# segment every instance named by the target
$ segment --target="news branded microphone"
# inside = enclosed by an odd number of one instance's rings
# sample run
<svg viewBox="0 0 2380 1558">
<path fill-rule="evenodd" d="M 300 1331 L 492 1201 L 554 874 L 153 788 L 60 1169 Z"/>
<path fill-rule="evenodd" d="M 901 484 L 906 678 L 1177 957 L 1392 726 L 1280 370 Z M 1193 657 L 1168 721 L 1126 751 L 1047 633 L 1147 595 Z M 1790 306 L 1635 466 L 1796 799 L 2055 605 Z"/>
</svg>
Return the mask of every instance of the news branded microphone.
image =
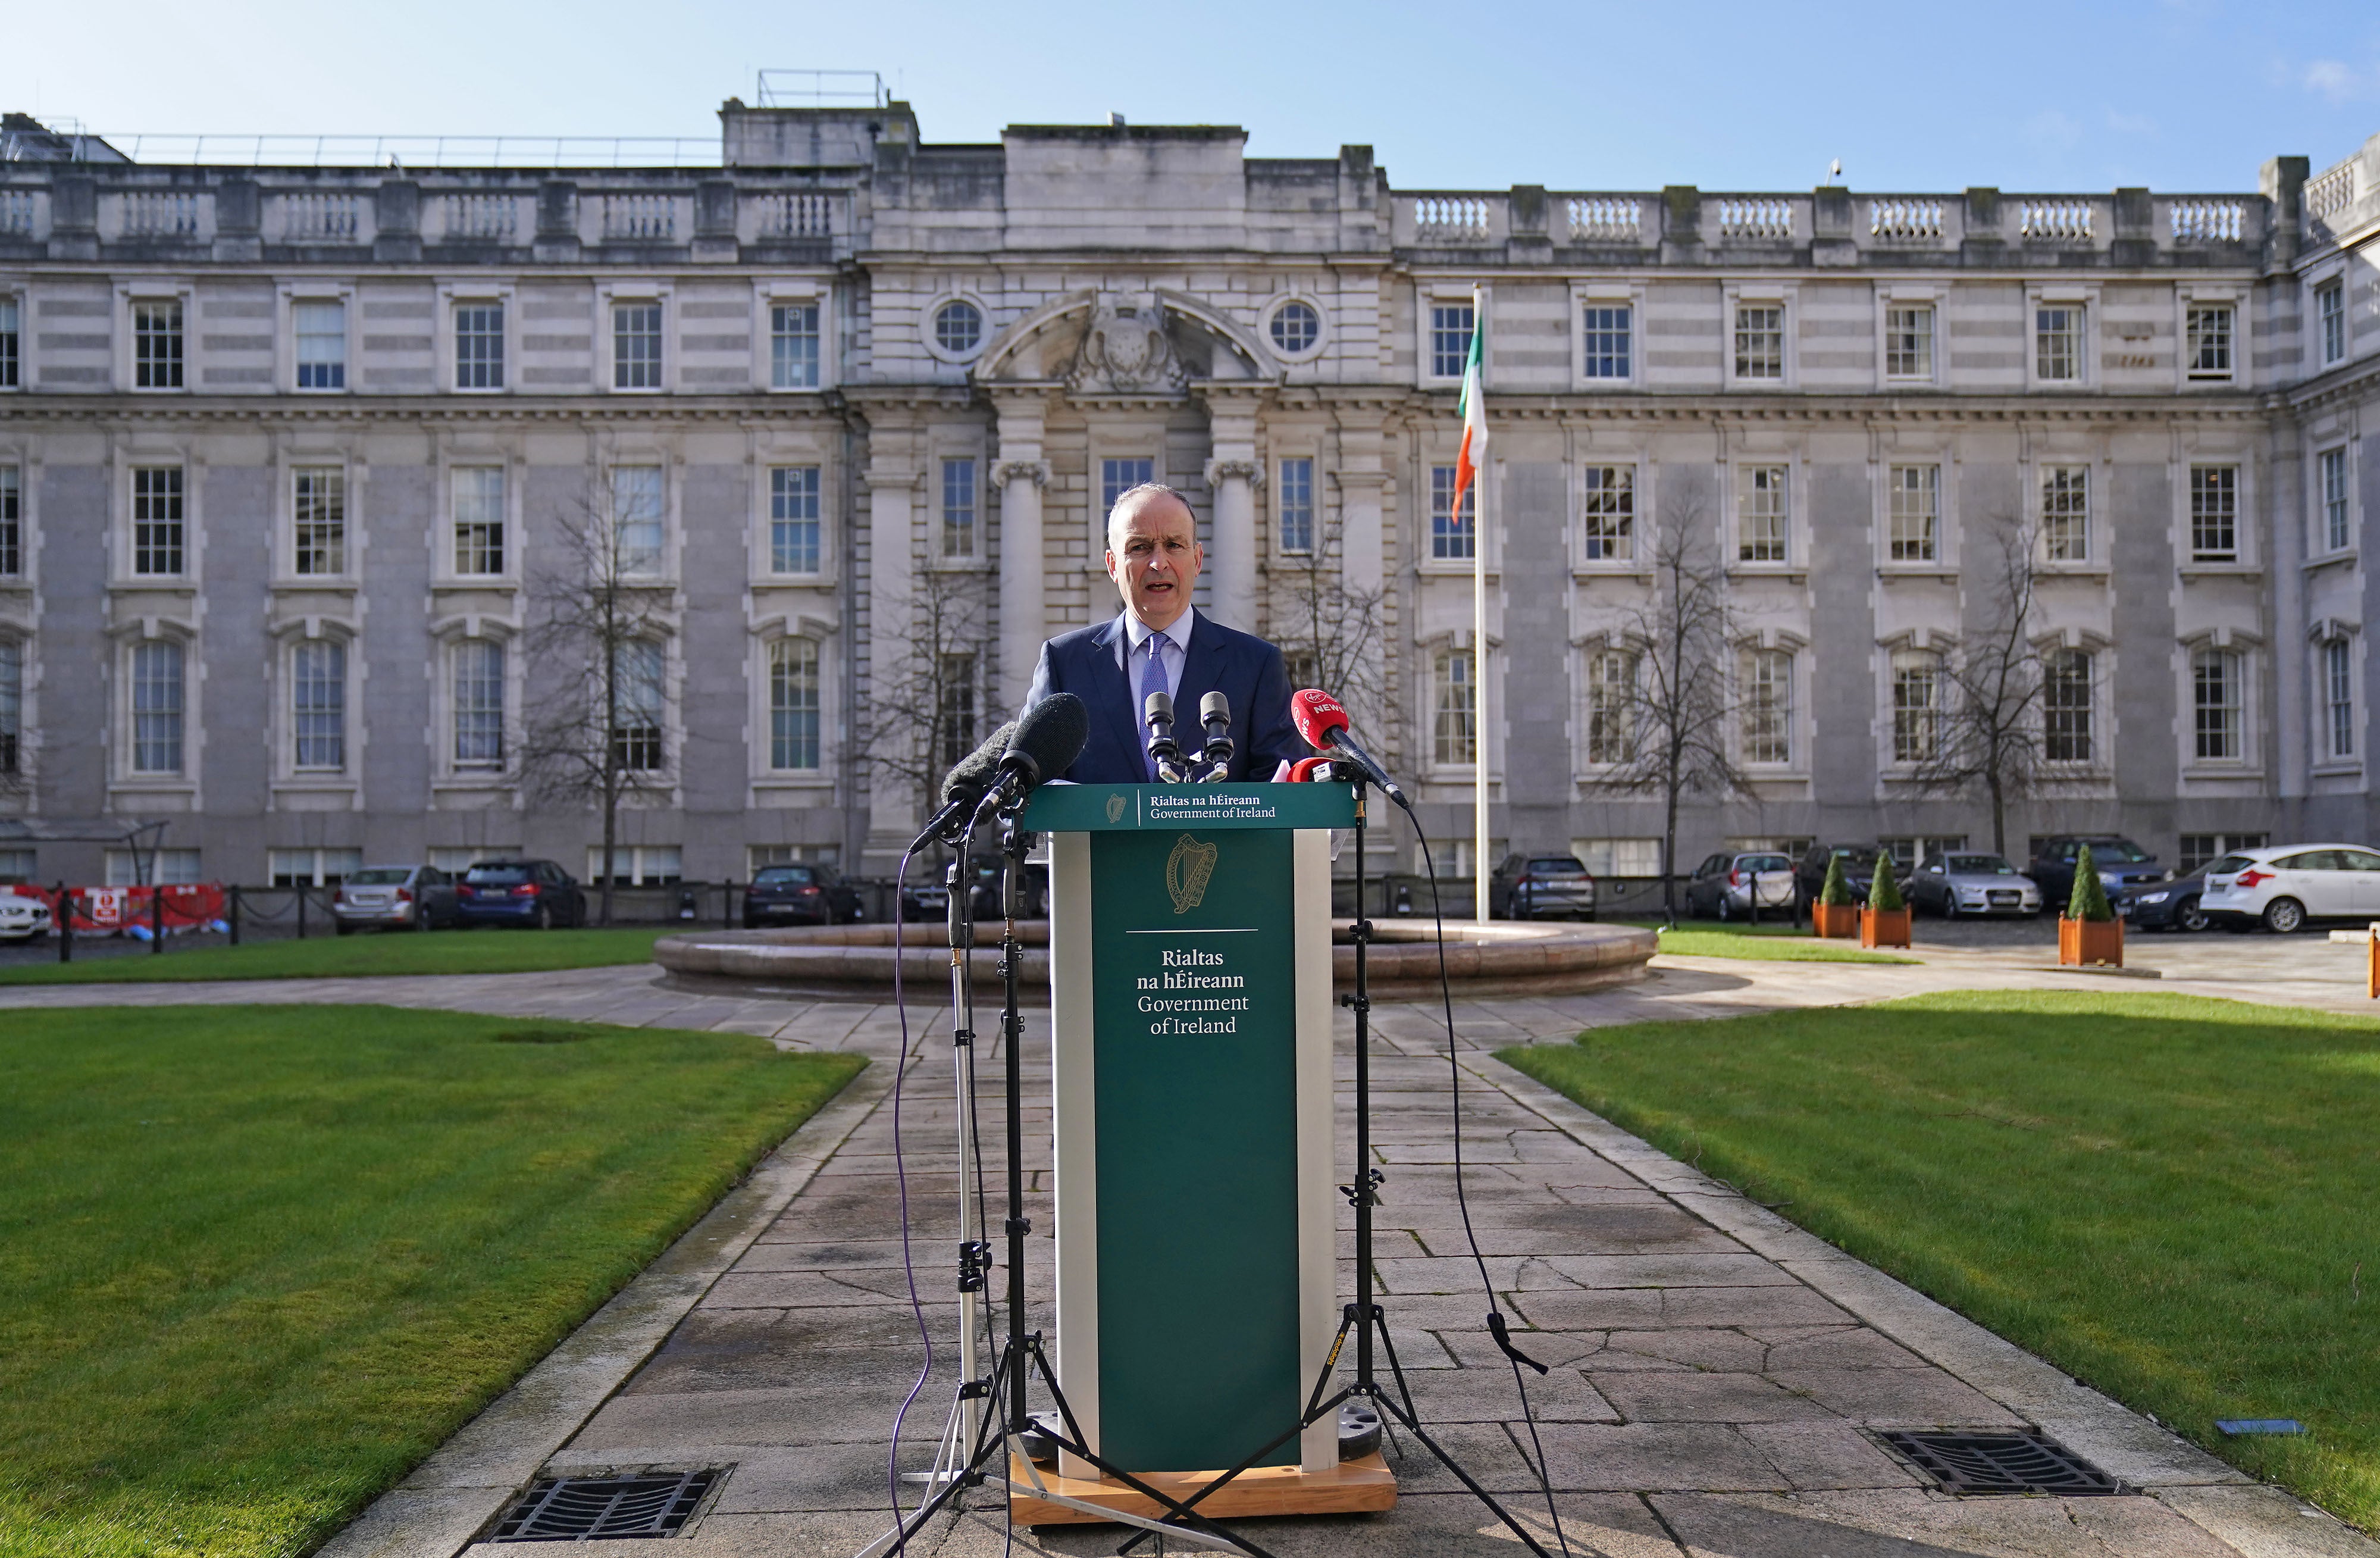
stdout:
<svg viewBox="0 0 2380 1558">
<path fill-rule="evenodd" d="M 1394 803 L 1409 809 L 1411 805 L 1402 792 L 1377 761 L 1357 743 L 1348 730 L 1348 717 L 1342 706 L 1328 694 L 1316 689 L 1303 689 L 1291 700 L 1293 717 L 1302 737 L 1318 751 L 1329 753 L 1353 762 Z"/>
<path fill-rule="evenodd" d="M 1184 782 L 1187 775 L 1184 765 L 1184 757 L 1172 733 L 1175 718 L 1172 697 L 1161 689 L 1148 694 L 1144 708 L 1145 723 L 1149 731 L 1147 751 L 1157 765 L 1159 782 L 1171 784 Z"/>
<path fill-rule="evenodd" d="M 1074 763 L 1088 740 L 1088 719 L 1086 707 L 1077 696 L 1061 691 L 1032 706 L 1017 722 L 1014 736 L 999 760 L 996 778 L 987 789 L 974 817 L 977 822 L 1023 797 L 1048 778 L 1060 773 Z"/>
<path fill-rule="evenodd" d="M 941 796 L 944 804 L 924 828 L 912 846 L 914 850 L 937 836 L 954 843 L 955 834 L 970 817 L 997 773 L 1000 759 L 1017 731 L 1017 722 L 1005 723 L 980 746 L 953 767 L 941 784 Z"/>
<path fill-rule="evenodd" d="M 1234 749 L 1230 734 L 1231 715 L 1228 696 L 1220 690 L 1212 690 L 1203 696 L 1200 705 L 1200 717 L 1206 735 L 1206 743 L 1198 760 L 1205 769 L 1199 776 L 1201 783 L 1227 782 L 1230 763 Z"/>
</svg>

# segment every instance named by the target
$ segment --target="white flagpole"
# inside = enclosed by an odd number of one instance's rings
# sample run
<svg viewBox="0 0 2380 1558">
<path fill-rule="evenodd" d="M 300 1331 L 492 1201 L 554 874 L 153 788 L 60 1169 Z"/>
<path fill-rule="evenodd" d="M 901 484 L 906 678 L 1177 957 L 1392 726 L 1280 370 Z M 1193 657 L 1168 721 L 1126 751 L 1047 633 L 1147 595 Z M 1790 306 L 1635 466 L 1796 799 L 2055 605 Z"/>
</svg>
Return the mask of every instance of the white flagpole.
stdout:
<svg viewBox="0 0 2380 1558">
<path fill-rule="evenodd" d="M 1488 712 L 1486 663 L 1488 649 L 1486 566 L 1488 544 L 1488 493 L 1492 485 L 1491 465 L 1483 446 L 1474 482 L 1474 666 L 1473 678 L 1475 711 L 1475 920 L 1484 925 L 1489 918 L 1488 800 Z M 1485 328 L 1484 288 L 1474 286 L 1474 332 Z M 1481 424 L 1485 428 L 1485 361 L 1483 350 L 1479 407 Z"/>
</svg>

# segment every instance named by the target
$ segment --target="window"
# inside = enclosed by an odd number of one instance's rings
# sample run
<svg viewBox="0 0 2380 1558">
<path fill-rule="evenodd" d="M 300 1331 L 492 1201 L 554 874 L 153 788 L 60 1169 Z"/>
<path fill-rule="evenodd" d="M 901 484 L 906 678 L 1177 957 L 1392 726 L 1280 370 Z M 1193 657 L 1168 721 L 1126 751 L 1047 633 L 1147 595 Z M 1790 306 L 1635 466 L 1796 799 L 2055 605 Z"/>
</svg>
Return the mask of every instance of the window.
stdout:
<svg viewBox="0 0 2380 1558">
<path fill-rule="evenodd" d="M 15 638 L 0 638 L 0 775 L 15 776 L 22 771 L 22 716 L 25 653 L 22 640 Z"/>
<path fill-rule="evenodd" d="M 307 640 L 295 645 L 291 662 L 291 709 L 295 766 L 300 770 L 336 772 L 345 769 L 345 730 L 346 664 L 346 645 L 336 640 Z"/>
<path fill-rule="evenodd" d="M 140 300 L 133 303 L 134 385 L 143 389 L 178 389 L 184 385 L 183 308 L 179 300 Z"/>
<path fill-rule="evenodd" d="M 1101 504 L 1096 523 L 1103 535 L 1106 518 L 1112 511 L 1121 495 L 1133 488 L 1154 481 L 1154 460 L 1148 457 L 1103 458 L 1101 465 Z"/>
<path fill-rule="evenodd" d="M 771 769 L 782 771 L 814 771 L 820 767 L 820 660 L 819 644 L 807 639 L 783 639 L 771 645 L 769 675 L 771 735 Z"/>
<path fill-rule="evenodd" d="M 133 572 L 137 575 L 157 577 L 179 576 L 184 570 L 185 532 L 183 501 L 184 473 L 180 467 L 135 468 L 132 472 L 133 515 Z"/>
<path fill-rule="evenodd" d="M 468 638 L 455 644 L 452 657 L 452 762 L 456 771 L 481 772 L 500 770 L 505 761 L 504 729 L 506 650 L 503 641 Z"/>
<path fill-rule="evenodd" d="M 1628 380 L 1632 371 L 1632 308 L 1628 305 L 1597 305 L 1585 306 L 1583 312 L 1583 377 L 1591 380 Z"/>
<path fill-rule="evenodd" d="M 0 849 L 0 884 L 30 882 L 37 880 L 37 852 L 30 849 Z"/>
<path fill-rule="evenodd" d="M 145 884 L 152 880 L 163 884 L 192 884 L 201 880 L 200 851 L 195 847 L 148 850 L 109 849 L 103 855 L 104 885 L 113 886 Z"/>
<path fill-rule="evenodd" d="M 1454 466 L 1436 466 L 1431 469 L 1430 555 L 1437 559 L 1470 559 L 1474 556 L 1476 492 L 1465 489 L 1462 514 L 1456 515 L 1452 508 L 1456 474 Z"/>
<path fill-rule="evenodd" d="M 2343 446 L 2317 453 L 2320 500 L 2322 505 L 2324 549 L 2330 552 L 2343 551 L 2351 544 L 2353 537 L 2350 527 L 2347 449 Z"/>
<path fill-rule="evenodd" d="M 1744 467 L 1739 491 L 1740 534 L 1739 557 L 1742 562 L 1779 563 L 1787 562 L 1790 518 L 1788 469 L 1780 466 Z"/>
<path fill-rule="evenodd" d="M 1317 688 L 1321 680 L 1319 652 L 1312 648 L 1283 648 L 1285 680 L 1293 688 Z"/>
<path fill-rule="evenodd" d="M 300 467 L 293 471 L 293 573 L 303 576 L 334 576 L 345 573 L 344 469 Z"/>
<path fill-rule="evenodd" d="M 1934 374 L 1934 307 L 1927 305 L 1888 307 L 1885 316 L 1885 367 L 1888 379 L 1930 382 Z"/>
<path fill-rule="evenodd" d="M 2338 362 L 2346 356 L 2347 341 L 2343 282 L 2334 281 L 2315 289 L 2315 306 L 2320 339 L 2320 361 L 2325 366 Z"/>
<path fill-rule="evenodd" d="M 682 846 L 614 846 L 609 880 L 613 887 L 674 885 L 682 881 Z M 589 846 L 586 853 L 587 884 L 601 886 L 606 875 L 601 846 Z"/>
<path fill-rule="evenodd" d="M 2042 306 L 2035 310 L 2035 378 L 2042 383 L 2080 383 L 2083 376 L 2083 308 L 2070 306 Z"/>
<path fill-rule="evenodd" d="M 937 311 L 934 321 L 935 341 L 941 350 L 954 357 L 963 357 L 973 353 L 981 343 L 983 325 L 982 312 L 972 303 L 961 300 L 946 303 Z"/>
<path fill-rule="evenodd" d="M 2086 562 L 2090 555 L 2089 468 L 2079 466 L 2053 466 L 2044 469 L 2041 526 L 2045 558 L 2053 562 Z"/>
<path fill-rule="evenodd" d="M 499 302 L 459 305 L 455 311 L 456 388 L 461 389 L 502 389 L 504 384 L 504 309 Z"/>
<path fill-rule="evenodd" d="M 2322 690 L 2325 707 L 2325 758 L 2336 761 L 2351 760 L 2355 755 L 2356 707 L 2353 693 L 2352 641 L 2345 639 L 2335 639 L 2322 646 Z"/>
<path fill-rule="evenodd" d="M 662 387 L 662 305 L 656 300 L 615 305 L 613 310 L 614 388 L 621 389 L 658 389 Z"/>
<path fill-rule="evenodd" d="M 1470 765 L 1477 761 L 1477 707 L 1474 656 L 1469 651 L 1443 650 L 1435 655 L 1433 683 L 1433 761 L 1439 766 Z"/>
<path fill-rule="evenodd" d="M 1930 465 L 1891 467 L 1888 476 L 1889 510 L 1888 550 L 1890 560 L 1897 562 L 1931 562 L 1937 560 L 1939 511 L 1939 467 Z"/>
<path fill-rule="evenodd" d="M 1661 873 L 1661 838 L 1574 838 L 1570 841 L 1572 854 L 1598 880 L 1623 878 L 1658 878 Z"/>
<path fill-rule="evenodd" d="M 2242 664 L 2238 653 L 2208 648 L 2192 655 L 2193 704 L 2195 720 L 2195 754 L 2200 761 L 2236 761 L 2241 755 Z"/>
<path fill-rule="evenodd" d="M 978 529 L 977 461 L 970 457 L 942 460 L 941 467 L 941 555 L 947 559 L 965 559 L 976 556 Z"/>
<path fill-rule="evenodd" d="M 501 575 L 506 570 L 504 470 L 500 467 L 456 467 L 451 473 L 455 537 L 455 573 L 466 576 Z"/>
<path fill-rule="evenodd" d="M 1740 380 L 1781 381 L 1783 377 L 1784 354 L 1783 335 L 1784 310 L 1781 304 L 1739 305 L 1735 310 L 1734 339 L 1734 376 Z"/>
<path fill-rule="evenodd" d="M 2267 845 L 2267 834 L 2262 832 L 2221 834 L 2184 834 L 2180 835 L 2176 875 L 2186 876 L 2205 868 L 2228 853 L 2263 848 Z"/>
<path fill-rule="evenodd" d="M 820 383 L 820 305 L 812 303 L 773 305 L 771 310 L 771 387 L 779 389 L 817 387 Z"/>
<path fill-rule="evenodd" d="M 1793 654 L 1786 650 L 1753 650 L 1744 656 L 1742 725 L 1744 761 L 1756 764 L 1785 764 L 1792 761 Z"/>
<path fill-rule="evenodd" d="M 1590 465 L 1583 469 L 1582 511 L 1585 558 L 1591 562 L 1624 562 L 1633 558 L 1633 467 Z"/>
<path fill-rule="evenodd" d="M 361 851 L 355 849 L 295 848 L 268 850 L 268 870 L 273 885 L 279 887 L 334 887 L 362 869 Z"/>
<path fill-rule="evenodd" d="M 935 767 L 940 771 L 953 767 L 977 746 L 977 657 L 972 653 L 941 654 L 938 668 L 937 712 Z"/>
<path fill-rule="evenodd" d="M 14 297 L 0 297 L 0 389 L 20 388 L 20 304 Z"/>
<path fill-rule="evenodd" d="M 23 545 L 19 469 L 14 466 L 0 466 L 0 576 L 10 577 L 20 575 L 23 570 Z"/>
<path fill-rule="evenodd" d="M 2193 466 L 2190 477 L 2192 560 L 2202 562 L 2228 562 L 2237 560 L 2237 499 L 2238 468 L 2231 466 Z"/>
<path fill-rule="evenodd" d="M 1278 546 L 1283 554 L 1307 554 L 1314 551 L 1314 461 L 1310 458 L 1292 458 L 1280 461 Z"/>
<path fill-rule="evenodd" d="M 1919 651 L 1903 651 L 1891 656 L 1893 761 L 1899 763 L 1923 763 L 1934 761 L 1940 753 L 1943 712 L 1940 661 L 1934 653 Z"/>
<path fill-rule="evenodd" d="M 342 301 L 297 302 L 291 310 L 296 339 L 296 387 L 300 390 L 344 390 L 346 350 L 346 308 Z"/>
<path fill-rule="evenodd" d="M 638 465 L 614 467 L 611 473 L 614 566 L 621 576 L 650 576 L 662 571 L 666 508 L 663 468 Z"/>
<path fill-rule="evenodd" d="M 1293 300 L 1282 304 L 1271 316 L 1269 328 L 1272 340 L 1279 349 L 1290 355 L 1300 355 L 1311 350 L 1318 341 L 1319 323 L 1318 312 L 1308 303 Z"/>
<path fill-rule="evenodd" d="M 837 865 L 840 859 L 840 846 L 833 845 L 747 845 L 747 870 L 754 874 L 769 867 L 799 864 L 820 864 L 831 867 Z"/>
<path fill-rule="evenodd" d="M 2192 379 L 2229 379 L 2232 375 L 2232 348 L 2235 310 L 2229 305 L 2197 305 L 2186 309 L 2187 376 Z"/>
<path fill-rule="evenodd" d="M 132 772 L 143 774 L 179 774 L 183 768 L 184 701 L 184 651 L 181 643 L 155 639 L 135 644 L 131 653 Z"/>
<path fill-rule="evenodd" d="M 773 467 L 771 471 L 771 572 L 777 574 L 816 575 L 820 567 L 820 467 Z"/>
<path fill-rule="evenodd" d="M 2090 762 L 2094 757 L 2094 686 L 2095 656 L 2082 650 L 2061 649 L 2051 652 L 2045 658 L 2042 693 L 2044 712 L 2044 756 L 2052 762 Z"/>
<path fill-rule="evenodd" d="M 663 768 L 664 657 L 661 644 L 639 639 L 616 645 L 613 653 L 612 739 L 613 761 L 620 769 L 634 772 L 651 772 Z"/>
<path fill-rule="evenodd" d="M 1466 302 L 1458 304 L 1433 304 L 1430 309 L 1430 373 L 1433 378 L 1460 380 L 1466 371 L 1475 324 L 1473 305 Z"/>
<path fill-rule="evenodd" d="M 1589 654 L 1585 669 L 1585 761 L 1593 766 L 1625 763 L 1634 757 L 1636 657 L 1623 651 L 1607 650 Z"/>
</svg>

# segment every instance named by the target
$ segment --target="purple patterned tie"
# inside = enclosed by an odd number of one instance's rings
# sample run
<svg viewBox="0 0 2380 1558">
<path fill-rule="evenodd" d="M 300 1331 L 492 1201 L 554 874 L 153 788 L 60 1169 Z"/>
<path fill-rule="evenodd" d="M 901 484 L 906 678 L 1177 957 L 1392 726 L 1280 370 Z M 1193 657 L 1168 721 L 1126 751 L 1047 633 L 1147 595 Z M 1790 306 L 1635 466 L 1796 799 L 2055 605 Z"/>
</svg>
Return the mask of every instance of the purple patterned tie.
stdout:
<svg viewBox="0 0 2380 1558">
<path fill-rule="evenodd" d="M 1148 700 L 1150 694 L 1167 691 L 1161 655 L 1162 635 L 1152 633 L 1143 643 L 1148 651 L 1148 662 L 1140 680 L 1139 700 L 1141 717 L 1137 723 L 1143 731 L 1146 766 L 1149 782 L 1157 782 L 1159 776 L 1158 762 L 1154 756 L 1147 754 L 1147 742 L 1151 733 L 1147 719 Z"/>
</svg>

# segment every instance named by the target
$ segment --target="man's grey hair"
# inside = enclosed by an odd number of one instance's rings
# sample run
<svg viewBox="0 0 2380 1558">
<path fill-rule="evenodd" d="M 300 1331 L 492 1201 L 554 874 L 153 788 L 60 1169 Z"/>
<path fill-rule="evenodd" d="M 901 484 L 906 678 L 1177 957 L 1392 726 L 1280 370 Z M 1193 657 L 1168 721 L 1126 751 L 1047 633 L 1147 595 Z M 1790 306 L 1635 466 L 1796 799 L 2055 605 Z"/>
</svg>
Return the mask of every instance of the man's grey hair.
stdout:
<svg viewBox="0 0 2380 1558">
<path fill-rule="evenodd" d="M 1195 531 L 1196 524 L 1196 513 L 1188 497 L 1181 491 L 1160 482 L 1149 481 L 1137 484 L 1119 493 L 1108 515 L 1104 533 L 1109 550 L 1114 551 L 1117 516 L 1135 500 L 1152 494 L 1163 494 L 1177 500 L 1191 516 Z"/>
</svg>

